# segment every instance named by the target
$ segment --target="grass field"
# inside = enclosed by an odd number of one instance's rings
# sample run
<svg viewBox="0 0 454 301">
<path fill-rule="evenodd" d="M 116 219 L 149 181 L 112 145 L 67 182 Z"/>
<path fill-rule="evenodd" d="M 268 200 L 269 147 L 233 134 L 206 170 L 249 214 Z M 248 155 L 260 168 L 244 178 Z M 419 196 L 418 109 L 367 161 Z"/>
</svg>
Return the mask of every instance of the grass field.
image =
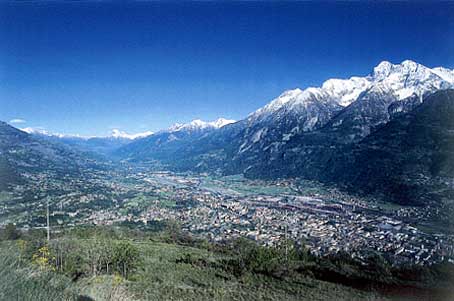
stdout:
<svg viewBox="0 0 454 301">
<path fill-rule="evenodd" d="M 131 277 L 127 280 L 117 275 L 84 276 L 74 281 L 64 275 L 51 271 L 41 270 L 26 260 L 20 258 L 20 252 L 17 242 L 3 242 L 0 247 L 0 300 L 28 300 L 32 301 L 51 300 L 211 300 L 384 300 L 373 293 L 367 293 L 336 284 L 325 282 L 302 276 L 289 280 L 284 280 L 262 275 L 249 273 L 238 278 L 215 265 L 226 256 L 205 249 L 150 241 L 134 241 L 133 244 L 138 248 L 143 259 L 142 267 Z M 188 263 L 187 258 L 192 259 Z"/>
<path fill-rule="evenodd" d="M 373 300 L 375 296 L 337 285 L 308 278 L 302 278 L 295 281 L 289 282 L 255 274 L 251 274 L 238 278 L 215 266 L 217 261 L 221 260 L 223 256 L 206 250 L 183 246 L 159 243 L 140 244 L 140 248 L 145 256 L 144 269 L 138 273 L 136 281 L 130 283 L 128 287 L 133 294 L 143 300 L 327 300 L 331 298 L 342 300 L 363 300 L 367 298 Z M 180 259 L 190 257 L 192 262 L 201 261 L 199 265 L 182 262 Z"/>
</svg>

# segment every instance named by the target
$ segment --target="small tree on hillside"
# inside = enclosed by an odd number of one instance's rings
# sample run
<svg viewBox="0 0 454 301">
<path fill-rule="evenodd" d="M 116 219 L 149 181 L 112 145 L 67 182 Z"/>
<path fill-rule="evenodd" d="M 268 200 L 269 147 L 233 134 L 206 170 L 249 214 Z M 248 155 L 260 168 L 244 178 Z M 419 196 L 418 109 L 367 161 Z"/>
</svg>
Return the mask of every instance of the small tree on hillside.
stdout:
<svg viewBox="0 0 454 301">
<path fill-rule="evenodd" d="M 125 279 L 134 272 L 140 266 L 141 260 L 139 250 L 133 244 L 128 241 L 121 241 L 114 245 L 113 252 L 113 265 L 116 271 L 121 274 Z"/>
</svg>

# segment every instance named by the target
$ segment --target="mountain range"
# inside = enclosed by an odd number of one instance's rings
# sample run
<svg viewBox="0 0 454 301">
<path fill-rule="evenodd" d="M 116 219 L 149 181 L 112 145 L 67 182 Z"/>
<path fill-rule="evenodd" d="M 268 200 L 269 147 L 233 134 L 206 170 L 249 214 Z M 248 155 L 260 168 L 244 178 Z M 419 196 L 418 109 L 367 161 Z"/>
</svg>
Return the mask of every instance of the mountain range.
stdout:
<svg viewBox="0 0 454 301">
<path fill-rule="evenodd" d="M 344 79 L 329 79 L 320 86 L 286 91 L 266 105 L 239 121 L 220 119 L 211 123 L 197 120 L 187 124 L 178 124 L 168 129 L 143 137 L 125 140 L 120 137 L 99 138 L 95 140 L 75 143 L 54 135 L 52 142 L 61 142 L 83 151 L 94 151 L 114 159 L 137 163 L 156 163 L 165 168 L 177 171 L 216 172 L 222 174 L 241 174 L 255 178 L 274 178 L 299 177 L 332 183 L 367 194 L 377 194 L 402 203 L 420 203 L 445 197 L 453 192 L 453 153 L 452 142 L 454 127 L 449 116 L 454 116 L 454 71 L 446 68 L 429 68 L 407 59 L 398 65 L 385 61 L 376 66 L 367 76 Z"/>
<path fill-rule="evenodd" d="M 135 134 L 128 134 L 117 129 L 113 129 L 111 135 L 107 136 L 90 136 L 68 135 L 49 132 L 45 130 L 32 128 L 22 128 L 21 130 L 41 139 L 53 142 L 60 142 L 80 151 L 85 152 L 90 152 L 94 154 L 106 156 L 107 157 L 111 155 L 113 151 L 133 141 L 133 140 L 143 138 L 153 134 L 151 131 Z"/>
<path fill-rule="evenodd" d="M 178 150 L 186 147 L 195 141 L 197 141 L 214 133 L 218 130 L 227 125 L 234 123 L 236 121 L 220 118 L 211 122 L 207 122 L 200 120 L 194 120 L 186 124 L 176 124 L 166 130 L 161 131 L 153 135 L 134 141 L 127 145 L 118 149 L 114 154 L 116 157 L 137 162 L 166 160 L 167 161 L 178 156 Z"/>
</svg>

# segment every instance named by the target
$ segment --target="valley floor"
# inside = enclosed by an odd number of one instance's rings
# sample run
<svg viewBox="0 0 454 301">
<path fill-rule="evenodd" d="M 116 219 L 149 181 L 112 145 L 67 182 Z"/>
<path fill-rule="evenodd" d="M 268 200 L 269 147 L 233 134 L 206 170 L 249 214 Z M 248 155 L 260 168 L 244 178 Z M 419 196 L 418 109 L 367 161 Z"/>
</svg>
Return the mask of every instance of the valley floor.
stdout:
<svg viewBox="0 0 454 301">
<path fill-rule="evenodd" d="M 216 177 L 205 175 L 179 174 L 167 172 L 156 172 L 145 169 L 119 174 L 114 170 L 99 174 L 90 175 L 90 180 L 75 179 L 50 182 L 52 189 L 43 190 L 38 183 L 47 182 L 38 178 L 36 182 L 17 186 L 14 192 L 0 192 L 0 224 L 11 222 L 24 229 L 46 227 L 45 202 L 50 201 L 51 226 L 55 229 L 91 224 L 103 225 L 128 224 L 141 229 L 154 228 L 156 223 L 172 219 L 181 224 L 183 230 L 211 241 L 222 241 L 245 237 L 255 240 L 264 245 L 272 245 L 286 237 L 298 242 L 304 242 L 314 254 L 323 256 L 345 252 L 356 258 L 365 258 L 372 252 L 378 252 L 396 265 L 412 263 L 426 265 L 454 259 L 453 213 L 449 204 L 445 206 L 403 206 L 349 194 L 332 187 L 328 187 L 319 183 L 295 179 L 270 181 L 252 180 L 239 176 Z"/>
</svg>

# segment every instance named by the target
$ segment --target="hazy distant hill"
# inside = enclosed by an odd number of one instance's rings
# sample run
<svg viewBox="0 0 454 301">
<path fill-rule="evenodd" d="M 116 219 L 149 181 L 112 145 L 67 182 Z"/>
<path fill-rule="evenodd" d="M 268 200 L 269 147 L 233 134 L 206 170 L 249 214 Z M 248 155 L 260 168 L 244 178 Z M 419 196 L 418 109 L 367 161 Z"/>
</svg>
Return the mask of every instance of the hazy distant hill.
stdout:
<svg viewBox="0 0 454 301">
<path fill-rule="evenodd" d="M 200 120 L 195 120 L 186 124 L 177 124 L 166 130 L 164 130 L 144 138 L 138 139 L 120 148 L 114 152 L 115 156 L 132 161 L 141 162 L 153 160 L 170 161 L 180 156 L 180 150 L 187 148 L 194 142 L 219 130 L 225 126 L 234 122 L 233 120 L 229 120 L 220 118 L 212 122 L 207 122 Z"/>
<path fill-rule="evenodd" d="M 83 174 L 86 169 L 91 168 L 97 165 L 93 158 L 85 154 L 72 149 L 63 144 L 40 139 L 0 121 L 0 165 L 1 169 L 0 176 L 2 180 L 1 186 L 4 188 L 8 185 L 24 179 L 24 174 L 29 173 L 34 175 L 46 173 L 53 176 L 58 176 L 71 173 Z"/>
<path fill-rule="evenodd" d="M 89 137 L 91 138 L 73 137 L 69 136 L 67 137 L 47 136 L 41 135 L 42 138 L 51 141 L 59 143 L 63 143 L 77 150 L 85 152 L 90 152 L 101 155 L 105 156 L 109 156 L 118 149 L 132 142 L 134 140 L 120 137 L 114 137 L 110 136 L 106 137 Z"/>
</svg>

